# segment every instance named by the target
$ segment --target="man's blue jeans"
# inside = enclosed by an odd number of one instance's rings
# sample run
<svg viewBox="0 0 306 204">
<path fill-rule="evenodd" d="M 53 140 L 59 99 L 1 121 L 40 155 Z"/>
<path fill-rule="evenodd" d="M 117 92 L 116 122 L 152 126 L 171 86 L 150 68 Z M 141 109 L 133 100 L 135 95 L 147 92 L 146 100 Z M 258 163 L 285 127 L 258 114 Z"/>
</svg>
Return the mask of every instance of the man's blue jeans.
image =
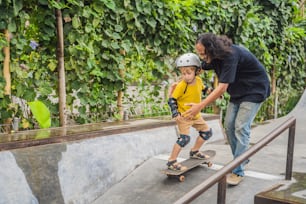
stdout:
<svg viewBox="0 0 306 204">
<path fill-rule="evenodd" d="M 249 146 L 250 138 L 251 125 L 262 103 L 245 102 L 239 103 L 234 103 L 230 102 L 228 105 L 225 118 L 225 130 L 234 158 L 236 158 L 247 150 Z M 244 165 L 249 161 L 247 160 L 233 170 L 232 173 L 240 176 L 244 176 Z"/>
</svg>

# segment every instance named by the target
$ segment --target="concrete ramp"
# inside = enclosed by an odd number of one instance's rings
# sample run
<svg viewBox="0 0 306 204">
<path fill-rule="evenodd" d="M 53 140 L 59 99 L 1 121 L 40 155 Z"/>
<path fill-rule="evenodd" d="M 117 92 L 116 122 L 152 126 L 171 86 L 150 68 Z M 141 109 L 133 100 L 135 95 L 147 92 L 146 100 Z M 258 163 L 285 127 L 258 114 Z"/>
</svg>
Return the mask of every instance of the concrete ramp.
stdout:
<svg viewBox="0 0 306 204">
<path fill-rule="evenodd" d="M 112 124 L 108 127 L 103 124 L 103 129 L 95 132 L 96 137 L 90 136 L 91 132 L 87 132 L 90 139 L 85 139 L 68 142 L 57 143 L 4 151 L 0 151 L 0 203 L 10 203 L 14 204 L 19 203 L 27 204 L 40 203 L 82 203 L 86 204 L 92 202 L 102 195 L 109 189 L 135 170 L 139 166 L 149 159 L 160 154 L 168 154 L 176 140 L 177 135 L 174 121 L 167 119 L 145 119 L 143 120 L 128 121 L 121 125 L 116 126 Z M 209 123 L 215 131 L 214 141 L 219 140 L 224 138 L 220 125 L 219 120 L 211 120 Z M 103 137 L 103 132 L 109 132 L 109 129 L 117 133 Z M 195 131 L 191 134 L 197 135 Z M 78 129 L 75 126 L 70 128 Z"/>
<path fill-rule="evenodd" d="M 251 141 L 252 144 L 257 142 L 291 116 L 297 117 L 296 137 L 296 141 L 294 153 L 293 178 L 291 181 L 285 181 L 284 177 L 286 161 L 286 152 L 288 136 L 288 131 L 285 132 L 274 141 L 269 144 L 251 158 L 246 170 L 246 176 L 243 182 L 239 186 L 227 188 L 226 197 L 226 203 L 235 204 L 249 204 L 254 203 L 254 196 L 263 190 L 268 189 L 277 184 L 282 183 L 286 186 L 297 183 L 298 175 L 305 175 L 306 171 L 306 160 L 305 156 L 306 142 L 305 132 L 306 112 L 306 91 L 304 93 L 294 110 L 287 116 L 274 120 L 268 121 L 263 125 L 257 126 L 252 130 Z M 203 149 L 212 149 L 216 150 L 217 154 L 214 160 L 214 164 L 212 168 L 208 168 L 204 165 L 191 172 L 187 173 L 185 182 L 182 183 L 175 179 L 169 179 L 159 171 L 165 167 L 168 153 L 155 156 L 145 162 L 126 177 L 107 191 L 100 197 L 93 202 L 93 204 L 114 204 L 137 203 L 153 204 L 158 203 L 173 203 L 196 186 L 227 164 L 232 158 L 230 147 L 224 141 L 205 144 Z M 191 203 L 217 203 L 217 185 L 215 185 L 194 201 Z M 288 191 L 282 190 L 281 196 L 287 197 L 299 195 L 302 191 L 303 185 L 294 190 Z M 188 158 L 188 148 L 185 148 L 180 155 L 181 159 Z M 306 200 L 299 199 L 300 203 L 306 203 Z"/>
</svg>

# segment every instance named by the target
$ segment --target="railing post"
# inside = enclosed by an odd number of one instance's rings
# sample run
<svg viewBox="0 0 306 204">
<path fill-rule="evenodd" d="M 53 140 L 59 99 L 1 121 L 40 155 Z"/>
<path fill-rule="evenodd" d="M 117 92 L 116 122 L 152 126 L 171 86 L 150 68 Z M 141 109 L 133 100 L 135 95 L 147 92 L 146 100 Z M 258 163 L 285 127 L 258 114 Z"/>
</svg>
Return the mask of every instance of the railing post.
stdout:
<svg viewBox="0 0 306 204">
<path fill-rule="evenodd" d="M 223 176 L 223 178 L 219 180 L 218 187 L 217 203 L 218 204 L 225 204 L 226 202 L 226 176 L 227 175 Z"/>
<path fill-rule="evenodd" d="M 175 204 L 182 204 L 189 203 L 195 199 L 208 189 L 219 181 L 218 186 L 218 191 L 217 204 L 225 204 L 226 198 L 225 200 L 226 190 L 226 175 L 230 172 L 236 167 L 250 157 L 256 153 L 266 145 L 268 144 L 282 133 L 289 128 L 288 144 L 287 151 L 286 178 L 285 176 L 285 180 L 290 180 L 292 175 L 293 153 L 295 134 L 295 130 L 296 120 L 293 116 L 284 122 L 265 137 L 264 137 L 245 152 L 241 155 L 233 160 L 214 174 L 197 186 L 187 193 L 185 195 L 175 202 Z"/>
<path fill-rule="evenodd" d="M 294 148 L 295 134 L 296 120 L 294 120 L 293 124 L 292 122 L 289 128 L 288 142 L 287 149 L 287 155 L 286 168 L 286 172 L 285 179 L 287 180 L 291 180 L 292 174 L 293 158 Z"/>
</svg>

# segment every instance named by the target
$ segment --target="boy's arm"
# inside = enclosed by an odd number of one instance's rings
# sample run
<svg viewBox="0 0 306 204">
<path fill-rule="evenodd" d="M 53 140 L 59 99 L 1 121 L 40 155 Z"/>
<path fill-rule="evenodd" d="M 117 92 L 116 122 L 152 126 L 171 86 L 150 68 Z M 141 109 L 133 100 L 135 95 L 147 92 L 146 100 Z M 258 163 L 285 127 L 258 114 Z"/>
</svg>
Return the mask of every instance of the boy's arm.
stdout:
<svg viewBox="0 0 306 204">
<path fill-rule="evenodd" d="M 178 112 L 178 108 L 177 101 L 175 98 L 171 97 L 170 97 L 168 101 L 168 106 L 169 104 L 172 114 L 172 118 L 174 118 L 180 115 L 180 112 Z"/>
<path fill-rule="evenodd" d="M 168 91 L 168 97 L 171 98 L 172 96 L 172 94 L 174 91 L 179 82 L 175 82 L 173 83 L 172 83 Z"/>
</svg>

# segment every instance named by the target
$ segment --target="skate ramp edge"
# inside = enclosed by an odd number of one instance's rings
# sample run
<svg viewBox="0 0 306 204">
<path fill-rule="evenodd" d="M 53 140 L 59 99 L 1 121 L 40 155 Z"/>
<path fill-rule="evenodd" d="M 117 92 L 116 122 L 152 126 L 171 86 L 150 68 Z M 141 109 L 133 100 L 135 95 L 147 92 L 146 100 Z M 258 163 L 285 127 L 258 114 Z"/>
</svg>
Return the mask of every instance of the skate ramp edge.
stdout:
<svg viewBox="0 0 306 204">
<path fill-rule="evenodd" d="M 301 117 L 306 118 L 306 90 L 305 88 L 304 92 L 298 102 L 295 107 L 288 115 L 289 116 Z"/>
</svg>

